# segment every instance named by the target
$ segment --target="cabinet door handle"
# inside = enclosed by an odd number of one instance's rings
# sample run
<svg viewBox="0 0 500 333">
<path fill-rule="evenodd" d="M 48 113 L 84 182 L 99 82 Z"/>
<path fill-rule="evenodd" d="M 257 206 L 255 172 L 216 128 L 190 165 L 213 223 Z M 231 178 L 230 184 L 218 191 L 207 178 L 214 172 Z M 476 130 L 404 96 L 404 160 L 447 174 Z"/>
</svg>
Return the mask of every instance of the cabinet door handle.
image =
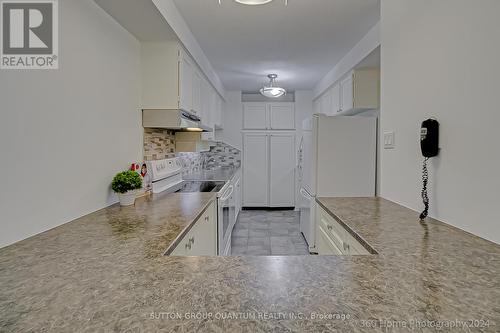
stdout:
<svg viewBox="0 0 500 333">
<path fill-rule="evenodd" d="M 331 225 L 327 225 L 327 229 L 330 230 L 334 229 L 333 228 Z"/>
<path fill-rule="evenodd" d="M 206 216 L 205 218 L 205 222 L 206 220 L 208 222 L 209 220 L 209 216 Z"/>
<path fill-rule="evenodd" d="M 188 243 L 186 243 L 185 247 L 187 250 L 191 250 L 191 245 L 188 241 Z"/>
<path fill-rule="evenodd" d="M 194 237 L 192 237 L 187 241 L 191 244 L 194 244 L 195 240 Z"/>
</svg>

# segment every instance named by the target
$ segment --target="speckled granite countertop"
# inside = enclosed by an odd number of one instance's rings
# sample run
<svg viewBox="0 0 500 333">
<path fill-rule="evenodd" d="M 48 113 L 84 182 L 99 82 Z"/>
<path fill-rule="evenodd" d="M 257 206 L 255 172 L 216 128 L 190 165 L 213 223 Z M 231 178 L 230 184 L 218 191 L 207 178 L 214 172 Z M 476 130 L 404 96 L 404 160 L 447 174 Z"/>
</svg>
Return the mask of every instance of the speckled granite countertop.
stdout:
<svg viewBox="0 0 500 333">
<path fill-rule="evenodd" d="M 227 181 L 231 179 L 241 167 L 220 167 L 210 170 L 203 170 L 203 171 L 190 174 L 183 176 L 183 180 L 201 180 L 222 181 Z"/>
<path fill-rule="evenodd" d="M 114 206 L 0 250 L 0 332 L 105 332 L 114 331 L 145 332 L 164 331 L 187 332 L 389 332 L 406 332 L 412 326 L 418 332 L 434 332 L 435 328 L 428 325 L 441 325 L 444 331 L 499 331 L 500 309 L 500 246 L 431 220 L 425 226 L 419 225 L 417 213 L 382 199 L 318 199 L 321 204 L 332 211 L 378 251 L 379 255 L 357 256 L 247 257 L 169 257 L 160 256 L 168 242 L 161 228 L 171 216 L 188 216 L 187 220 L 193 219 L 210 198 L 197 194 L 192 197 L 166 197 L 163 204 L 144 203 L 126 213 Z M 447 325 L 474 325 L 482 328 L 448 329 Z"/>
</svg>

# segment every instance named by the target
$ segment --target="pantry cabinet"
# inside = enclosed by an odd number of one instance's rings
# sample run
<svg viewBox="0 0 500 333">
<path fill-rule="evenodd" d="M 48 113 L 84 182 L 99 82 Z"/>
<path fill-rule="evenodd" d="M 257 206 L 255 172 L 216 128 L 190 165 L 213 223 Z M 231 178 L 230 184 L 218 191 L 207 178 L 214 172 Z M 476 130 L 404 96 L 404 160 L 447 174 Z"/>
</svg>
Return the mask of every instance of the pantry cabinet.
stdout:
<svg viewBox="0 0 500 333">
<path fill-rule="evenodd" d="M 271 103 L 268 105 L 269 121 L 269 125 L 270 129 L 275 130 L 288 130 L 295 129 L 295 111 L 293 103 Z"/>
<path fill-rule="evenodd" d="M 255 133 L 243 133 L 243 207 L 295 207 L 295 132 L 255 132 Z"/>
<path fill-rule="evenodd" d="M 264 207 L 269 205 L 269 141 L 267 133 L 247 133 L 243 135 L 243 207 Z"/>
<path fill-rule="evenodd" d="M 257 130 L 266 129 L 269 127 L 268 122 L 268 109 L 266 103 L 245 103 L 243 106 L 243 129 L 253 130 Z"/>
<path fill-rule="evenodd" d="M 270 103 L 248 102 L 243 104 L 243 130 L 295 130 L 295 108 L 294 103 L 287 103 L 283 102 L 277 103 Z"/>
<path fill-rule="evenodd" d="M 215 201 L 212 201 L 185 236 L 183 237 L 175 248 L 170 254 L 172 256 L 213 256 L 217 255 L 217 218 Z"/>
<path fill-rule="evenodd" d="M 269 180 L 270 190 L 269 207 L 291 207 L 295 206 L 295 134 L 274 133 L 269 135 L 270 159 L 270 171 Z"/>
</svg>

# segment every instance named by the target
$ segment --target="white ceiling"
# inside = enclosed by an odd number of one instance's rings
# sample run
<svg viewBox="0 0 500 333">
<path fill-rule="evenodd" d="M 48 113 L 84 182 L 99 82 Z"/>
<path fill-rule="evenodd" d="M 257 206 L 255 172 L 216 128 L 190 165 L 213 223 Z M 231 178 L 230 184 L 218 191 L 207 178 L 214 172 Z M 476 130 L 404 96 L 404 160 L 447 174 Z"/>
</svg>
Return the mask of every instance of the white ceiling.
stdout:
<svg viewBox="0 0 500 333">
<path fill-rule="evenodd" d="M 140 41 L 158 41 L 177 40 L 177 36 L 165 20 L 154 4 L 149 0 L 94 0 L 97 4 Z"/>
<path fill-rule="evenodd" d="M 341 60 L 354 45 L 380 20 L 380 0 L 289 0 L 288 6 L 284 6 L 284 0 L 275 0 L 269 4 L 260 6 L 245 6 L 230 0 L 222 0 L 222 5 L 218 5 L 218 0 L 174 0 L 175 3 L 227 90 L 241 90 L 254 93 L 267 81 L 266 74 L 277 72 L 279 84 L 291 91 L 303 89 L 312 89 L 320 79 Z"/>
</svg>

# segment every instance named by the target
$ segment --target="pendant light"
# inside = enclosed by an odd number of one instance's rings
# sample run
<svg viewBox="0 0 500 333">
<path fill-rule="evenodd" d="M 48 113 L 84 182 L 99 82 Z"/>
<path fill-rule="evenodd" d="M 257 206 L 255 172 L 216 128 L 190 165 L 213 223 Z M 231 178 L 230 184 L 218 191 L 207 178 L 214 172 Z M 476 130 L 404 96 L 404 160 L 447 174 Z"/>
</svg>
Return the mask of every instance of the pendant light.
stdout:
<svg viewBox="0 0 500 333">
<path fill-rule="evenodd" d="M 260 89 L 260 93 L 264 96 L 270 98 L 277 98 L 286 95 L 286 90 L 283 88 L 276 85 L 276 80 L 278 76 L 277 74 L 269 74 L 268 77 L 270 80 L 269 85 L 264 87 Z"/>
</svg>

